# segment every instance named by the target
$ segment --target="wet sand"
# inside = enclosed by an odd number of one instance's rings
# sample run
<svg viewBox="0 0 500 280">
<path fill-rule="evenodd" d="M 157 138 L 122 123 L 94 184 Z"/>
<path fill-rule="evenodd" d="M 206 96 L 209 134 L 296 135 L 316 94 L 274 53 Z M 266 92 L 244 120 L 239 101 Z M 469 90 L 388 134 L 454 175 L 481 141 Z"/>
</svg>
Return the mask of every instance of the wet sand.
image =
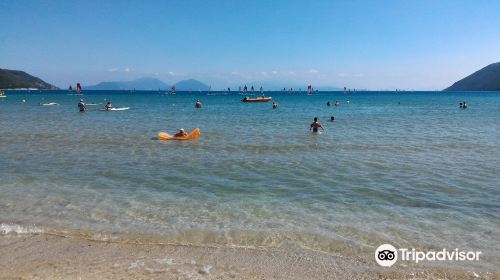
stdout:
<svg viewBox="0 0 500 280">
<path fill-rule="evenodd" d="M 289 251 L 195 246 L 117 243 L 105 242 L 43 234 L 33 235 L 9 235 L 0 237 L 0 279 L 500 279 L 500 273 L 479 273 L 438 268 L 399 266 L 388 269 L 379 267 L 372 261 L 354 257 L 350 258 L 306 250 Z"/>
</svg>

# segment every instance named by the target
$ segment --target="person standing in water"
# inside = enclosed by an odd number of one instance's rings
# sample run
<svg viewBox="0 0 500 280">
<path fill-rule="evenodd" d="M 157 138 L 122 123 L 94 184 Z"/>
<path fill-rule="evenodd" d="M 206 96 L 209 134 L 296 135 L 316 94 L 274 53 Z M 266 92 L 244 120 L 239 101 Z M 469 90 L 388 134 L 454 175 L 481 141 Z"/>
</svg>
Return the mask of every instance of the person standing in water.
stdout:
<svg viewBox="0 0 500 280">
<path fill-rule="evenodd" d="M 310 131 L 311 129 L 313 133 L 317 133 L 319 132 L 319 128 L 321 128 L 324 132 L 324 129 L 320 123 L 318 122 L 318 118 L 316 117 L 315 116 L 314 121 L 310 126 Z"/>
<path fill-rule="evenodd" d="M 195 104 L 195 108 L 202 108 L 202 102 L 201 104 L 200 100 L 196 100 Z"/>
<path fill-rule="evenodd" d="M 326 103 L 327 107 L 330 107 L 331 105 L 330 101 L 329 101 Z"/>
<path fill-rule="evenodd" d="M 278 107 L 278 106 L 274 101 L 272 104 L 272 109 L 277 109 Z"/>
<path fill-rule="evenodd" d="M 78 102 L 78 107 L 80 112 L 85 112 L 86 108 L 86 106 L 83 99 L 80 99 L 79 104 Z"/>
</svg>

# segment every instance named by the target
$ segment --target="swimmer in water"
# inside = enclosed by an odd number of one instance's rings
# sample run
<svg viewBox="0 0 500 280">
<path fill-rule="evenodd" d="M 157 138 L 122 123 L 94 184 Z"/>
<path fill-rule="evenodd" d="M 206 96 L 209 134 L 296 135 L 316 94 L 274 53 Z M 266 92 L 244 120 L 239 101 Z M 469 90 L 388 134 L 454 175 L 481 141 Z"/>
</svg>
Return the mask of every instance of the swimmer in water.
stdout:
<svg viewBox="0 0 500 280">
<path fill-rule="evenodd" d="M 330 101 L 329 101 L 325 104 L 329 107 L 331 106 L 331 105 Z"/>
<path fill-rule="evenodd" d="M 272 109 L 277 109 L 278 107 L 278 106 L 274 101 L 272 104 Z"/>
<path fill-rule="evenodd" d="M 201 108 L 202 106 L 202 102 L 201 104 L 200 100 L 197 100 L 195 103 L 195 108 Z"/>
<path fill-rule="evenodd" d="M 320 123 L 318 122 L 318 118 L 316 117 L 315 116 L 314 121 L 310 126 L 310 130 L 314 131 L 313 132 L 313 133 L 317 133 L 319 132 L 319 128 L 321 128 L 324 132 L 324 129 Z"/>
<path fill-rule="evenodd" d="M 335 120 L 334 116 L 331 116 L 330 121 L 330 122 L 334 122 Z"/>
</svg>

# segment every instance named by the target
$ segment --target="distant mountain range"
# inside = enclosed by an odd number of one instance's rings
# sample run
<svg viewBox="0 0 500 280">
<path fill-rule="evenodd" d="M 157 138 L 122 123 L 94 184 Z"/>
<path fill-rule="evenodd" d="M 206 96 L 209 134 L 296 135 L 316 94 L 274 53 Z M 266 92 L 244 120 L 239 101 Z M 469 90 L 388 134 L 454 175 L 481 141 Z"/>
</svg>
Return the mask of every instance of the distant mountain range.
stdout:
<svg viewBox="0 0 500 280">
<path fill-rule="evenodd" d="M 122 81 L 102 82 L 96 85 L 84 86 L 84 90 L 148 90 L 169 90 L 171 86 L 158 79 L 152 78 L 143 78 L 130 81 Z M 174 85 L 177 91 L 207 91 L 210 87 L 199 81 L 192 79 L 187 80 L 183 80 L 178 82 Z"/>
<path fill-rule="evenodd" d="M 130 81 L 118 81 L 102 82 L 96 85 L 88 86 L 84 86 L 83 90 L 134 90 L 132 89 L 141 90 L 159 90 L 157 89 L 165 90 L 170 89 L 170 85 L 167 84 L 158 79 L 152 78 L 143 78 Z"/>
<path fill-rule="evenodd" d="M 209 87 L 209 86 L 199 81 L 192 79 L 187 79 L 189 80 L 184 80 L 180 81 L 175 84 L 176 90 L 181 91 L 208 91 Z"/>
<path fill-rule="evenodd" d="M 18 89 L 25 88 L 48 89 L 58 89 L 58 88 L 44 81 L 39 78 L 30 75 L 23 71 L 16 70 L 0 69 L 0 89 Z"/>
<path fill-rule="evenodd" d="M 489 65 L 460 80 L 456 82 L 451 86 L 445 89 L 444 91 L 500 91 L 500 61 Z"/>
</svg>

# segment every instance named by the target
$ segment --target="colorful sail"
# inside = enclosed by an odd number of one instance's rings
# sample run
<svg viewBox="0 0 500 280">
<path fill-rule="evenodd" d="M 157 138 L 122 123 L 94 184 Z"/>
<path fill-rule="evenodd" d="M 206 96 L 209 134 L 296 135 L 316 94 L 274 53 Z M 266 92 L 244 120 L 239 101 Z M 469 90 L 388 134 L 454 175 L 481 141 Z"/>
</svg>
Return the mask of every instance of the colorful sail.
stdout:
<svg viewBox="0 0 500 280">
<path fill-rule="evenodd" d="M 76 89 L 78 94 L 79 94 L 83 91 L 82 90 L 80 83 L 77 83 L 77 89 Z"/>
</svg>

